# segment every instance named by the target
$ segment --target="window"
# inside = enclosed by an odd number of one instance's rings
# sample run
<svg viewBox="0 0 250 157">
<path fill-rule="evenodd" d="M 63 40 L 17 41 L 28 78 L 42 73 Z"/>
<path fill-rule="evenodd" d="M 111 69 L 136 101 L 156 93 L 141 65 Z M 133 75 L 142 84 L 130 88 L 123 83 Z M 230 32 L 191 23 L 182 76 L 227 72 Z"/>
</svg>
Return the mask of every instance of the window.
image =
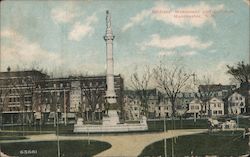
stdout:
<svg viewBox="0 0 250 157">
<path fill-rule="evenodd" d="M 220 110 L 219 109 L 218 114 L 222 114 L 222 111 Z"/>
<path fill-rule="evenodd" d="M 219 91 L 218 94 L 218 96 L 222 96 L 222 91 Z"/>
<path fill-rule="evenodd" d="M 219 102 L 218 107 L 221 107 L 221 103 L 220 104 Z"/>
<path fill-rule="evenodd" d="M 217 111 L 213 111 L 213 114 L 217 114 Z"/>
</svg>

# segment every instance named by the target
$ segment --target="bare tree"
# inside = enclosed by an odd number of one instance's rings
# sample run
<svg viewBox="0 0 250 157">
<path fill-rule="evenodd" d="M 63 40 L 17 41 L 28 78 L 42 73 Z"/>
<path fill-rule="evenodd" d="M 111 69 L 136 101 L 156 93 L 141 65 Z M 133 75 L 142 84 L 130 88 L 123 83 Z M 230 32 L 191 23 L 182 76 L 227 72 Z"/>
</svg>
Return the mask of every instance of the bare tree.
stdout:
<svg viewBox="0 0 250 157">
<path fill-rule="evenodd" d="M 232 75 L 235 79 L 241 83 L 249 83 L 250 77 L 250 65 L 248 64 L 243 63 L 245 62 L 240 62 L 235 66 L 237 67 L 233 66 L 227 65 L 228 70 L 227 71 L 228 74 Z"/>
<path fill-rule="evenodd" d="M 214 93 L 214 88 L 213 83 L 211 79 L 211 77 L 204 75 L 201 79 L 195 76 L 197 75 L 193 74 L 194 76 L 194 83 L 196 88 L 198 89 L 198 93 L 195 94 L 195 97 L 202 101 L 202 106 L 201 115 L 205 115 L 207 110 L 208 110 L 208 116 L 211 116 L 210 102 L 210 99 L 213 97 Z"/>
<path fill-rule="evenodd" d="M 1 125 L 3 125 L 3 112 L 8 110 L 9 98 L 10 92 L 11 94 L 11 89 L 13 85 L 13 83 L 14 83 L 12 79 L 7 79 L 9 80 L 1 80 L 0 89 L 0 94 L 1 104 L 0 108 L 1 116 L 0 114 L 1 118 L 0 116 L 1 120 Z"/>
<path fill-rule="evenodd" d="M 150 93 L 149 88 L 150 83 L 152 74 L 151 70 L 149 66 L 146 66 L 140 76 L 139 72 L 138 74 L 137 68 L 131 76 L 131 87 L 135 90 L 136 94 L 135 98 L 136 97 L 138 96 L 142 106 L 143 110 L 143 115 L 149 116 L 148 115 L 148 102 Z"/>
<path fill-rule="evenodd" d="M 104 101 L 103 98 L 103 91 L 99 85 L 97 84 L 95 84 L 87 83 L 87 85 L 83 85 L 83 82 L 81 85 L 81 89 L 84 94 L 85 99 L 88 106 L 90 110 L 91 114 L 91 120 L 94 121 L 95 119 L 95 115 L 97 108 L 97 104 L 99 105 L 99 109 Z M 84 112 L 84 109 L 83 104 L 84 103 L 80 104 L 80 111 L 81 113 Z M 87 111 L 85 109 L 85 112 L 89 112 Z"/>
<path fill-rule="evenodd" d="M 188 83 L 192 75 L 192 74 L 187 73 L 184 68 L 185 67 L 179 66 L 175 66 L 172 68 L 168 67 L 167 65 L 163 65 L 161 62 L 160 65 L 156 66 L 153 70 L 154 79 L 157 86 L 169 99 L 172 107 L 172 117 L 174 117 L 176 113 L 176 104 L 177 94 L 184 90 Z"/>
</svg>

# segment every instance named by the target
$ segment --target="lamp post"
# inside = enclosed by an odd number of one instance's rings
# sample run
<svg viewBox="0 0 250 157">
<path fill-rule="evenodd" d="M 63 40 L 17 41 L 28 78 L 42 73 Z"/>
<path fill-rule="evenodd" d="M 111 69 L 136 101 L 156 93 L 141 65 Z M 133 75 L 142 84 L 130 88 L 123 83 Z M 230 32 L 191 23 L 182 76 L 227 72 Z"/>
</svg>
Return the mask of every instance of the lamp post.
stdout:
<svg viewBox="0 0 250 157">
<path fill-rule="evenodd" d="M 237 130 L 239 127 L 239 113 L 237 111 Z"/>
<path fill-rule="evenodd" d="M 58 157 L 60 157 L 60 148 L 59 135 L 59 115 L 58 117 L 59 111 L 59 106 L 57 106 L 57 110 L 56 114 L 57 120 L 57 151 Z"/>
<path fill-rule="evenodd" d="M 164 156 L 167 157 L 167 142 L 165 137 L 164 140 Z M 165 118 L 166 120 L 166 114 L 164 111 L 164 134 L 166 131 L 166 123 Z"/>
<path fill-rule="evenodd" d="M 57 99 L 56 104 L 56 114 L 57 128 L 56 127 L 57 131 L 56 130 L 57 134 L 57 153 L 58 157 L 62 156 L 60 154 L 60 149 L 59 134 L 59 118 L 60 104 L 58 103 L 59 101 L 60 94 L 61 93 L 57 92 L 57 97 L 56 101 Z"/>
</svg>

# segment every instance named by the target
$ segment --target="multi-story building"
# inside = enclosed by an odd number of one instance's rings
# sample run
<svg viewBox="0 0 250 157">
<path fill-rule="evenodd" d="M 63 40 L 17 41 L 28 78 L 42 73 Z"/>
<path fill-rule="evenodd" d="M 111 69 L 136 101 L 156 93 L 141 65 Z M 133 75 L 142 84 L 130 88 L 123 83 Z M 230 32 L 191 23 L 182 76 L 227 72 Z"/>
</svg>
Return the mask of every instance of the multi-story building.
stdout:
<svg viewBox="0 0 250 157">
<path fill-rule="evenodd" d="M 142 110 L 141 101 L 137 99 L 136 100 L 133 96 L 129 95 L 128 96 L 128 91 L 126 91 L 124 98 L 124 102 L 125 106 L 124 107 L 126 114 L 126 119 L 133 120 L 140 120 L 140 117 L 142 113 L 141 114 Z"/>
<path fill-rule="evenodd" d="M 228 97 L 227 105 L 228 109 L 227 107 L 228 111 L 228 114 L 232 114 L 235 115 L 245 113 L 246 111 L 245 97 L 241 94 L 238 92 L 236 91 Z"/>
<path fill-rule="evenodd" d="M 236 91 L 241 94 L 241 95 L 245 97 L 245 104 L 246 112 L 249 116 L 250 114 L 250 83 L 248 82 L 244 82 L 246 83 L 241 83 L 240 87 L 239 88 L 234 91 Z"/>
<path fill-rule="evenodd" d="M 223 100 L 215 97 L 211 98 L 207 104 L 208 108 L 207 106 L 206 114 L 208 115 L 211 114 L 212 117 L 216 117 L 224 115 L 224 104 Z"/>
<path fill-rule="evenodd" d="M 0 100 L 1 122 L 8 123 L 31 123 L 33 120 L 33 116 L 34 108 L 33 103 L 34 99 L 33 94 L 37 88 L 37 86 L 36 82 L 39 80 L 48 78 L 48 76 L 38 71 L 33 71 L 11 72 L 9 67 L 7 72 L 1 72 L 0 75 L 0 96 L 1 96 Z"/>
<path fill-rule="evenodd" d="M 67 122 L 67 119 L 75 119 L 76 115 L 81 116 L 86 120 L 92 118 L 96 119 L 101 118 L 104 111 L 108 109 L 108 106 L 105 100 L 106 82 L 106 76 L 77 76 L 75 77 L 71 76 L 63 78 L 51 78 L 47 75 L 41 72 L 35 70 L 27 71 L 9 71 L 5 72 L 0 72 L 0 91 L 1 97 L 0 102 L 1 118 L 1 122 L 5 123 L 30 123 L 38 121 L 47 123 L 55 121 L 55 113 L 59 111 L 60 119 Z M 114 83 L 117 100 L 117 104 L 123 112 L 123 79 L 119 74 L 114 77 Z"/>
<path fill-rule="evenodd" d="M 132 115 L 136 115 L 139 117 L 143 114 L 144 110 L 143 112 L 144 107 L 141 105 L 143 104 L 142 102 L 143 100 L 146 106 L 147 104 L 147 114 L 148 118 L 153 118 L 157 116 L 156 114 L 158 107 L 160 104 L 161 101 L 162 103 L 163 95 L 156 89 L 147 89 L 149 90 L 145 90 L 142 94 L 142 91 L 126 90 L 125 93 L 125 97 L 124 101 L 126 108 L 127 117 L 132 119 L 136 117 L 132 116 Z"/>
<path fill-rule="evenodd" d="M 202 101 L 197 98 L 194 98 L 189 104 L 187 112 L 187 114 L 191 114 L 191 116 L 193 116 L 195 118 L 199 118 L 201 115 L 202 105 Z"/>
<path fill-rule="evenodd" d="M 197 93 L 201 95 L 199 96 L 205 99 L 210 99 L 211 97 L 215 97 L 219 98 L 223 100 L 225 98 L 230 94 L 231 94 L 234 89 L 235 91 L 236 86 L 234 85 L 230 85 L 214 84 L 211 84 L 207 85 L 199 85 L 198 90 L 199 92 Z"/>
<path fill-rule="evenodd" d="M 148 118 L 156 118 L 171 117 L 172 115 L 172 106 L 168 97 L 158 90 L 156 89 L 150 89 L 143 93 L 147 93 L 147 97 L 148 115 L 147 113 Z M 125 106 L 131 106 L 129 107 L 125 107 L 127 108 L 127 112 L 126 113 L 134 112 L 133 115 L 136 113 L 137 114 L 142 111 L 140 92 L 139 93 L 135 91 L 130 90 L 125 92 Z M 183 93 L 179 93 L 177 94 L 176 103 L 175 103 L 177 115 L 183 115 L 186 111 L 190 102 L 194 97 L 194 93 L 190 93 L 187 92 Z M 132 110 L 132 106 L 136 106 L 136 109 L 139 108 L 140 110 Z"/>
</svg>

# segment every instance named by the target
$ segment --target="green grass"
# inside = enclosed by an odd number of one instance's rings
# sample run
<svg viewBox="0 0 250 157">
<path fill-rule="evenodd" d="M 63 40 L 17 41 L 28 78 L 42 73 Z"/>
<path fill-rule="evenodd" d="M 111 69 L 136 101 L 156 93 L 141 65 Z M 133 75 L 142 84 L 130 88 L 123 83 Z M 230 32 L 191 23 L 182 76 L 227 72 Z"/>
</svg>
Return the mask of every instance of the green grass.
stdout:
<svg viewBox="0 0 250 157">
<path fill-rule="evenodd" d="M 17 140 L 28 139 L 26 137 L 20 136 L 0 136 L 0 140 Z"/>
<path fill-rule="evenodd" d="M 248 149 L 248 137 L 244 139 L 243 140 L 242 134 L 243 133 L 239 131 L 232 133 L 234 132 L 227 131 L 229 132 L 223 132 L 209 133 L 211 134 L 206 133 L 194 135 L 178 137 L 175 144 L 174 145 L 174 152 L 175 156 L 191 156 L 191 152 L 193 152 L 193 155 L 196 156 L 215 155 L 222 156 L 237 156 L 242 155 L 247 153 Z M 143 151 L 140 156 L 164 156 L 164 140 L 163 140 L 152 144 L 146 147 Z M 171 157 L 171 153 L 172 139 L 168 139 L 167 142 L 167 155 Z"/>
<path fill-rule="evenodd" d="M 55 125 L 50 124 L 48 125 L 43 125 L 40 127 L 39 125 L 35 126 L 27 126 L 29 125 L 22 127 L 24 126 L 6 126 L 3 128 L 2 129 L 3 133 L 5 131 L 15 131 L 20 132 L 20 133 L 24 131 L 25 132 L 24 135 L 31 135 L 38 134 L 51 133 L 56 132 L 56 127 L 53 126 Z M 74 127 L 73 124 L 72 124 L 65 126 L 64 124 L 60 124 L 59 127 L 59 133 L 62 134 L 72 134 L 73 132 Z"/>
<path fill-rule="evenodd" d="M 166 120 L 166 129 L 168 130 L 172 130 L 174 126 L 175 129 L 190 129 L 194 128 L 199 129 L 208 129 L 207 120 L 203 119 L 197 119 L 195 123 L 194 120 L 188 119 L 184 119 L 182 120 Z M 149 131 L 163 131 L 164 129 L 164 122 L 163 120 L 160 120 L 156 121 L 148 121 L 148 125 Z"/>
<path fill-rule="evenodd" d="M 197 119 L 195 123 L 193 119 L 185 119 L 179 120 L 181 119 L 177 119 L 173 121 L 171 120 L 166 120 L 166 129 L 169 130 L 176 129 L 207 129 L 208 127 L 208 123 L 206 119 Z M 38 134 L 51 133 L 55 133 L 57 128 L 53 126 L 55 125 L 49 124 L 51 125 L 43 125 L 40 127 L 39 125 L 35 126 L 24 126 L 24 128 L 21 126 L 6 126 L 1 130 L 5 131 L 14 130 L 12 131 L 17 131 L 23 135 L 31 135 Z M 149 130 L 146 132 L 159 132 L 164 130 L 164 121 L 162 120 L 157 120 L 153 121 L 147 121 Z M 77 134 L 73 132 L 74 127 L 73 124 L 72 124 L 65 126 L 64 124 L 60 124 L 59 129 L 59 134 L 62 135 L 72 135 Z M 243 128 L 248 127 L 250 127 L 250 119 L 247 119 L 239 118 L 239 127 Z M 129 121 L 128 123 L 139 123 L 137 122 Z M 24 129 L 25 133 L 23 134 L 22 132 Z M 13 136 L 16 133 L 12 133 Z M 1 136 L 1 131 L 0 134 Z"/>
<path fill-rule="evenodd" d="M 250 128 L 250 118 L 246 119 L 245 117 L 245 119 L 241 118 L 239 120 L 239 127 L 244 128 Z M 235 117 L 234 120 L 236 120 L 237 121 Z"/>
<path fill-rule="evenodd" d="M 13 156 L 17 156 L 22 157 L 22 156 L 29 157 L 56 157 L 57 155 L 57 141 L 44 141 L 40 142 L 29 142 L 9 143 L 1 144 L 1 150 L 6 154 Z M 105 142 L 94 141 L 90 141 L 90 144 L 88 144 L 88 141 L 82 141 L 78 140 L 80 141 L 60 141 L 61 155 L 64 157 L 87 157 L 95 155 L 111 147 L 111 145 Z M 26 155 L 24 151 L 30 151 L 30 154 L 26 152 Z"/>
</svg>

